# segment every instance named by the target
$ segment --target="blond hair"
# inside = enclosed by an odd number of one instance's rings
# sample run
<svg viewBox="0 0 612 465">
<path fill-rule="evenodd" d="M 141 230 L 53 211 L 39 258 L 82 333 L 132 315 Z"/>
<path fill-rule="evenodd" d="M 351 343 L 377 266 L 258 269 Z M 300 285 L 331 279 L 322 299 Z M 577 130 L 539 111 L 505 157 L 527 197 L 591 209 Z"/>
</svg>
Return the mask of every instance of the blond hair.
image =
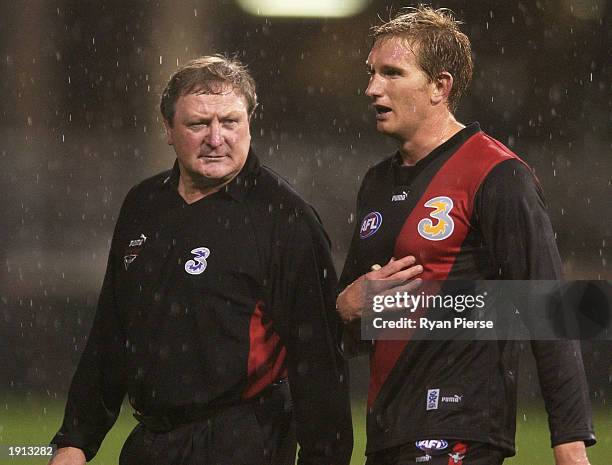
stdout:
<svg viewBox="0 0 612 465">
<path fill-rule="evenodd" d="M 415 49 L 417 63 L 432 81 L 445 71 L 453 75 L 453 84 L 448 99 L 449 110 L 455 112 L 461 97 L 468 87 L 472 77 L 473 66 L 471 54 L 471 46 L 468 37 L 460 31 L 459 26 L 461 22 L 455 19 L 451 10 L 444 8 L 434 10 L 428 6 L 420 5 L 415 8 L 407 8 L 408 12 L 400 12 L 394 17 L 383 24 L 372 27 L 372 35 L 375 42 L 381 40 L 392 37 L 397 37 L 407 40 Z"/>
</svg>

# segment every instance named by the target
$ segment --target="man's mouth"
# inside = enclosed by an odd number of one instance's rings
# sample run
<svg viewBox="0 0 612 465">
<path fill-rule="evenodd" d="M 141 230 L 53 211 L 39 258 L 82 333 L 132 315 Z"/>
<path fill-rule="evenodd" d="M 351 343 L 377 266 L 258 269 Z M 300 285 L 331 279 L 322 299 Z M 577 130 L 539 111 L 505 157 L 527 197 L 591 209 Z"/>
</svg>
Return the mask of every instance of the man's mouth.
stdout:
<svg viewBox="0 0 612 465">
<path fill-rule="evenodd" d="M 198 157 L 199 158 L 201 158 L 209 160 L 219 160 L 225 158 L 225 155 L 219 155 L 207 154 L 203 154 Z"/>
<path fill-rule="evenodd" d="M 385 115 L 392 111 L 393 110 L 389 107 L 383 105 L 377 104 L 373 105 L 373 106 L 376 112 L 377 119 L 381 119 L 385 117 Z"/>
</svg>

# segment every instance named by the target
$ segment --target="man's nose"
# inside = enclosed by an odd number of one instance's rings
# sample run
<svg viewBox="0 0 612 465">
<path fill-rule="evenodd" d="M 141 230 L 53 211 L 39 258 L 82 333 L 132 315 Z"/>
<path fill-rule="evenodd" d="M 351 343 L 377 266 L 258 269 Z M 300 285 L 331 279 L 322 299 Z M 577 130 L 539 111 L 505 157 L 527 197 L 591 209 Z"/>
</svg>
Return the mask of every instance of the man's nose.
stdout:
<svg viewBox="0 0 612 465">
<path fill-rule="evenodd" d="M 365 95 L 372 98 L 382 95 L 382 84 L 380 78 L 376 75 L 371 75 L 368 85 L 365 92 Z"/>
<path fill-rule="evenodd" d="M 211 121 L 208 136 L 206 140 L 207 144 L 214 148 L 219 146 L 222 144 L 221 127 L 219 120 L 215 118 Z"/>
</svg>

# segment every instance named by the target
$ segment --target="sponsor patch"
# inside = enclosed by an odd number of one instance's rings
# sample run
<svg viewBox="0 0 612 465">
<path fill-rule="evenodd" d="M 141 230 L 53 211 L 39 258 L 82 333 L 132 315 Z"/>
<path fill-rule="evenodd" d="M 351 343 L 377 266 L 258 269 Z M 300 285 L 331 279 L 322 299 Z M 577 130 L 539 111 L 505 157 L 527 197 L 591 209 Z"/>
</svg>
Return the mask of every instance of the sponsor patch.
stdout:
<svg viewBox="0 0 612 465">
<path fill-rule="evenodd" d="M 459 395 L 455 394 L 456 395 L 448 396 L 442 396 L 440 399 L 441 402 L 446 403 L 455 403 L 457 404 L 462 402 L 463 395 Z"/>
<path fill-rule="evenodd" d="M 405 201 L 408 196 L 408 193 L 405 191 L 400 192 L 402 193 L 393 194 L 391 200 L 393 202 Z"/>
<path fill-rule="evenodd" d="M 419 221 L 417 229 L 419 234 L 426 239 L 434 241 L 438 241 L 446 239 L 453 233 L 454 227 L 454 220 L 451 218 L 450 213 L 454 205 L 452 199 L 445 196 L 438 196 L 427 201 L 423 206 L 435 209 L 429 213 L 429 218 L 425 218 Z M 434 219 L 435 223 L 431 220 Z"/>
<path fill-rule="evenodd" d="M 443 439 L 429 439 L 427 440 L 422 440 L 415 442 L 415 446 L 419 449 L 425 452 L 440 451 L 446 449 L 449 445 L 447 441 Z"/>
<path fill-rule="evenodd" d="M 382 223 L 382 215 L 378 212 L 371 212 L 366 215 L 362 221 L 360 231 L 360 238 L 365 239 L 371 236 L 377 232 L 380 227 Z"/>
<path fill-rule="evenodd" d="M 427 392 L 426 405 L 426 409 L 427 411 L 431 410 L 435 410 L 438 409 L 440 389 L 429 389 Z"/>
<path fill-rule="evenodd" d="M 131 240 L 130 241 L 125 251 L 124 260 L 124 264 L 126 271 L 129 266 L 138 256 L 143 246 L 147 240 L 147 238 L 142 232 L 139 238 Z"/>
<path fill-rule="evenodd" d="M 202 273 L 207 267 L 207 259 L 210 254 L 210 250 L 205 247 L 199 247 L 192 250 L 191 249 L 191 253 L 195 255 L 193 259 L 186 261 L 184 268 L 187 273 L 193 275 L 198 275 Z"/>
<path fill-rule="evenodd" d="M 416 463 L 421 463 L 430 461 L 433 458 L 428 454 L 424 454 L 426 455 L 416 457 L 415 460 Z"/>
<path fill-rule="evenodd" d="M 146 242 L 147 238 L 144 234 L 141 234 L 139 238 L 140 239 L 131 240 L 128 247 L 134 247 L 141 246 Z"/>
</svg>

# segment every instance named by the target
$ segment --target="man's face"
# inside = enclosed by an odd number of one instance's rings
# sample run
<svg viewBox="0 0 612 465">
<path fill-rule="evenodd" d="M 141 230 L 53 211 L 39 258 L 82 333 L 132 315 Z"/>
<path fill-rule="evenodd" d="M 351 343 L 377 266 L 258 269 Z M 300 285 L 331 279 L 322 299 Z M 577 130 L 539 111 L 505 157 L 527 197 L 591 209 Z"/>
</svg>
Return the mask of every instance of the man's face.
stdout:
<svg viewBox="0 0 612 465">
<path fill-rule="evenodd" d="M 201 94 L 193 93 L 180 96 L 176 102 L 173 126 L 165 120 L 167 142 L 174 147 L 178 160 L 181 176 L 185 182 L 206 186 L 217 186 L 228 182 L 236 176 L 245 164 L 251 140 L 246 99 L 228 85 L 220 87 L 220 93 L 212 94 Z"/>
<path fill-rule="evenodd" d="M 415 55 L 410 46 L 404 39 L 396 37 L 388 37 L 376 41 L 368 57 L 367 64 L 370 76 L 369 83 L 365 93 L 371 98 L 376 112 L 377 130 L 385 134 L 404 141 L 410 139 L 417 131 L 426 118 L 431 107 L 430 93 L 435 88 L 422 69 L 418 66 Z"/>
</svg>

